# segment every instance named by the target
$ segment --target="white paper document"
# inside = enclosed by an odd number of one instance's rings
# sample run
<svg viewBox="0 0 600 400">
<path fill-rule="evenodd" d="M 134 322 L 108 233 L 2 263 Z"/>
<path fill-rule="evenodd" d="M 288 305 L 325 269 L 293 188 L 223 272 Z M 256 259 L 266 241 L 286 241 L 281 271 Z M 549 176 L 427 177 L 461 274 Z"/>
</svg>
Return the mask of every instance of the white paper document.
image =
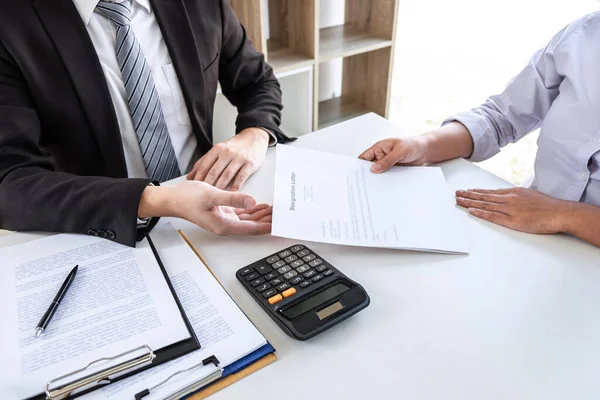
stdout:
<svg viewBox="0 0 600 400">
<path fill-rule="evenodd" d="M 272 235 L 301 240 L 345 245 L 454 253 L 467 253 L 469 242 L 460 226 L 461 222 L 466 216 L 455 204 L 454 196 L 447 186 L 441 169 L 437 167 L 395 167 L 383 174 L 373 174 L 370 169 L 373 163 L 358 159 L 290 146 L 277 145 L 273 209 L 274 207 Z"/>
<path fill-rule="evenodd" d="M 43 393 L 48 381 L 82 368 L 92 361 L 122 353 L 145 344 L 156 350 L 189 338 L 189 333 L 165 278 L 147 242 L 142 243 L 134 249 L 103 239 L 77 235 L 57 235 L 0 250 L 0 319 L 1 323 L 0 358 L 0 391 L 2 399 L 20 399 Z M 33 337 L 36 324 L 47 309 L 70 270 L 78 263 L 79 269 L 74 281 L 44 333 L 38 338 Z"/>
<path fill-rule="evenodd" d="M 114 400 L 133 399 L 134 395 L 146 389 L 153 387 L 175 373 L 195 366 L 211 355 L 215 355 L 223 366 L 231 364 L 267 344 L 266 340 L 239 308 L 170 223 L 158 226 L 150 234 L 181 302 L 201 345 L 200 349 L 185 356 L 141 373 L 86 395 L 83 399 Z M 211 364 L 178 375 L 149 394 L 144 400 L 153 400 L 162 398 L 206 376 L 215 371 L 215 367 Z"/>
</svg>

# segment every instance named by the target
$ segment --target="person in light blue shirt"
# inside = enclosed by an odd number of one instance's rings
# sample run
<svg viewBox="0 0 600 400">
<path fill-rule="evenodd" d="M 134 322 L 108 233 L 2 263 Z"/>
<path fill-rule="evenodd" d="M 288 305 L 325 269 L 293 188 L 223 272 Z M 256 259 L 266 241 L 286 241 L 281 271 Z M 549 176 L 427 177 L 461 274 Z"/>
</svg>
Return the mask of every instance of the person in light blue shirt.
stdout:
<svg viewBox="0 0 600 400">
<path fill-rule="evenodd" d="M 594 13 L 575 21 L 556 34 L 545 48 L 535 53 L 526 67 L 510 81 L 502 93 L 491 97 L 482 105 L 470 111 L 453 116 L 444 122 L 441 128 L 418 137 L 382 140 L 366 150 L 360 157 L 373 162 L 372 171 L 380 174 L 395 165 L 421 165 L 461 157 L 480 162 L 497 154 L 503 146 L 519 140 L 530 132 L 540 128 L 535 166 L 535 177 L 531 187 L 494 190 L 460 190 L 456 192 L 456 203 L 467 208 L 472 215 L 513 229 L 531 233 L 569 233 L 600 247 L 600 13 Z"/>
</svg>

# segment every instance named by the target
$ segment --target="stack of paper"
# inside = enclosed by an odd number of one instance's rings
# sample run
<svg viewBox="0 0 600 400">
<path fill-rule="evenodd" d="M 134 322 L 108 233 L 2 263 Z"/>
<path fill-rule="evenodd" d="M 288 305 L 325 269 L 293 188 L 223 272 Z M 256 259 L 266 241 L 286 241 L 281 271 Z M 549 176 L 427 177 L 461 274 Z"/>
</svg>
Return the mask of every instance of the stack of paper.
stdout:
<svg viewBox="0 0 600 400">
<path fill-rule="evenodd" d="M 57 235 L 0 250 L 0 300 L 4 305 L 0 310 L 2 330 L 0 374 L 1 399 L 20 399 L 41 393 L 47 382 L 61 375 L 84 367 L 91 361 L 145 344 L 154 349 L 161 348 L 189 336 L 173 297 L 146 240 L 133 249 L 102 239 L 73 235 Z M 197 351 L 89 393 L 83 399 L 133 399 L 135 394 L 167 381 L 155 389 L 144 400 L 164 399 L 217 370 L 214 365 L 201 366 L 203 360 L 214 355 L 227 372 L 234 373 L 246 364 L 240 360 L 251 354 L 257 356 L 275 351 L 261 334 L 237 306 L 172 225 L 166 224 L 154 228 L 151 235 L 167 273 L 201 346 Z M 46 332 L 38 339 L 32 338 L 36 323 L 52 300 L 58 286 L 75 263 L 80 263 L 79 273 Z M 169 379 L 171 375 L 201 364 L 195 368 Z"/>
<path fill-rule="evenodd" d="M 201 345 L 201 349 L 181 358 L 134 376 L 124 381 L 108 386 L 85 397 L 87 399 L 132 399 L 136 393 L 155 386 L 175 373 L 197 365 L 211 355 L 215 355 L 224 367 L 229 365 L 267 345 L 267 341 L 240 309 L 182 238 L 172 225 L 166 224 L 153 229 L 151 235 L 170 278 Z M 212 372 L 213 366 L 206 366 L 177 376 L 152 392 L 144 400 L 162 399 Z"/>
</svg>

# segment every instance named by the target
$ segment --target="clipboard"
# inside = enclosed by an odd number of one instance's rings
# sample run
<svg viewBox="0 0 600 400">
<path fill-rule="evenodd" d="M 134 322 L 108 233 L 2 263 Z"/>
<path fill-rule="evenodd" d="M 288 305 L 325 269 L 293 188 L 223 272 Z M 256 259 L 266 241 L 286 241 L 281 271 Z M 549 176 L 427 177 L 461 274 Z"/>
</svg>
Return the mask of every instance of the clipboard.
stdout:
<svg viewBox="0 0 600 400">
<path fill-rule="evenodd" d="M 26 400 L 52 400 L 73 399 L 84 395 L 90 392 L 122 380 L 149 369 L 185 355 L 201 348 L 200 344 L 189 320 L 169 278 L 163 263 L 149 234 L 147 240 L 179 310 L 189 334 L 190 338 L 172 344 L 161 349 L 153 349 L 145 343 L 137 347 L 116 355 L 108 355 L 103 358 L 91 361 L 88 365 L 70 373 L 55 378 L 47 383 L 45 392 L 32 397 Z M 91 370 L 97 364 L 113 362 L 120 359 L 124 360 L 96 371 L 86 374 L 86 371 Z"/>
<path fill-rule="evenodd" d="M 172 379 L 179 375 L 194 371 L 205 366 L 212 364 L 216 367 L 215 371 L 199 379 L 191 384 L 176 391 L 160 400 L 177 400 L 184 398 L 191 400 L 201 400 L 213 394 L 276 361 L 278 357 L 274 354 L 275 350 L 267 341 L 267 344 L 237 361 L 225 367 L 221 367 L 220 363 L 217 357 L 213 355 L 204 360 L 200 363 L 191 367 L 176 372 L 161 382 L 134 395 L 135 400 L 143 400 L 155 390 L 167 383 Z M 194 246 L 181 230 L 177 231 L 219 284 L 224 287 Z"/>
</svg>

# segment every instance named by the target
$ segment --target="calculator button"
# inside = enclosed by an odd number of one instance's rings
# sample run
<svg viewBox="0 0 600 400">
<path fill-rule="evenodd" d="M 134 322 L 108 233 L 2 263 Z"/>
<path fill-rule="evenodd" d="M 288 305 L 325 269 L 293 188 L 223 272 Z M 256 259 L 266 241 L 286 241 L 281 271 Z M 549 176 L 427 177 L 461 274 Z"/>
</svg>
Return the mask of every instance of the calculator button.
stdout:
<svg viewBox="0 0 600 400">
<path fill-rule="evenodd" d="M 268 301 L 271 305 L 276 303 L 282 300 L 283 298 L 281 294 L 276 294 L 278 295 L 273 296 L 268 299 Z"/>
<path fill-rule="evenodd" d="M 328 269 L 330 267 L 328 266 L 323 264 L 321 265 L 320 265 L 316 268 L 317 272 L 322 272 Z"/>
<path fill-rule="evenodd" d="M 285 257 L 285 262 L 290 263 L 297 260 L 299 258 L 295 255 L 292 255 L 290 256 L 286 258 Z"/>
<path fill-rule="evenodd" d="M 273 264 L 273 266 L 274 268 L 278 268 L 283 267 L 286 263 L 282 260 L 279 261 Z"/>
<path fill-rule="evenodd" d="M 288 280 L 298 275 L 299 274 L 295 271 L 291 271 L 284 274 L 285 279 L 289 279 Z"/>
<path fill-rule="evenodd" d="M 314 260 L 317 257 L 313 254 L 310 254 L 304 257 L 303 258 L 304 261 L 307 262 Z"/>
<path fill-rule="evenodd" d="M 280 275 L 276 272 L 270 272 L 264 276 L 264 279 L 269 280 L 273 279 L 278 277 Z"/>
<path fill-rule="evenodd" d="M 243 269 L 240 272 L 242 276 L 245 276 L 255 271 L 254 270 L 252 267 L 247 267 Z"/>
<path fill-rule="evenodd" d="M 291 248 L 291 251 L 295 253 L 304 249 L 304 246 L 295 246 Z"/>
<path fill-rule="evenodd" d="M 305 263 L 301 260 L 297 260 L 290 264 L 292 268 L 296 268 L 304 264 Z"/>
<path fill-rule="evenodd" d="M 299 257 L 303 257 L 311 253 L 310 252 L 309 250 L 303 250 L 297 253 L 298 258 Z"/>
<path fill-rule="evenodd" d="M 258 279 L 257 279 L 251 282 L 252 285 L 256 287 L 257 286 L 265 282 L 265 280 L 261 278 L 260 278 Z"/>
<path fill-rule="evenodd" d="M 261 265 L 261 266 L 256 267 L 257 272 L 261 274 L 262 275 L 264 275 L 274 270 L 270 267 L 265 265 Z"/>
<path fill-rule="evenodd" d="M 330 269 L 324 272 L 323 273 L 322 275 L 326 277 L 331 275 L 335 272 L 334 271 Z"/>
<path fill-rule="evenodd" d="M 264 298 L 269 298 L 277 294 L 277 290 L 273 288 L 270 289 L 266 291 L 262 294 Z"/>
<path fill-rule="evenodd" d="M 280 260 L 281 259 L 277 256 L 273 256 L 268 258 L 267 258 L 266 262 L 270 264 L 273 264 L 275 262 Z"/>
<path fill-rule="evenodd" d="M 284 283 L 280 285 L 277 288 L 278 291 L 282 292 L 290 288 L 290 287 L 289 283 Z"/>
<path fill-rule="evenodd" d="M 312 281 L 308 280 L 304 280 L 306 281 L 301 282 L 299 286 L 302 288 L 305 288 L 312 284 Z"/>
<path fill-rule="evenodd" d="M 316 275 L 316 271 L 315 270 L 311 270 L 303 274 L 304 277 L 308 279 L 309 278 L 314 277 L 312 276 Z"/>
<path fill-rule="evenodd" d="M 280 253 L 279 252 L 279 257 L 284 258 L 289 256 L 293 253 L 290 252 L 292 251 L 286 250 L 284 251 Z"/>
<path fill-rule="evenodd" d="M 304 280 L 304 278 L 303 277 L 298 275 L 291 280 L 290 279 L 290 284 L 295 285 L 296 285 Z"/>
<path fill-rule="evenodd" d="M 320 259 L 316 259 L 310 262 L 309 263 L 310 266 L 313 267 L 317 266 L 322 264 L 324 262 Z"/>
<path fill-rule="evenodd" d="M 289 266 L 284 266 L 280 268 L 279 267 L 278 271 L 280 274 L 284 274 L 292 270 L 293 269 Z"/>
<path fill-rule="evenodd" d="M 251 281 L 259 278 L 261 276 L 257 273 L 255 272 L 245 276 L 245 277 L 247 281 Z"/>
<path fill-rule="evenodd" d="M 296 293 L 296 289 L 292 287 L 286 290 L 282 293 L 283 297 L 286 298 L 291 296 L 295 294 Z"/>
<path fill-rule="evenodd" d="M 279 277 L 270 281 L 270 284 L 274 286 L 278 285 L 284 282 L 285 281 L 281 278 Z"/>
<path fill-rule="evenodd" d="M 321 275 L 317 275 L 313 277 L 312 280 L 313 282 L 317 282 L 321 280 L 322 278 L 323 280 L 323 276 Z"/>
<path fill-rule="evenodd" d="M 303 273 L 309 270 L 310 268 L 309 266 L 305 265 L 299 267 L 295 270 L 299 273 Z"/>
<path fill-rule="evenodd" d="M 261 285 L 257 287 L 256 286 L 256 290 L 260 293 L 261 293 L 266 290 L 270 288 L 271 286 L 267 283 L 265 283 Z"/>
</svg>

